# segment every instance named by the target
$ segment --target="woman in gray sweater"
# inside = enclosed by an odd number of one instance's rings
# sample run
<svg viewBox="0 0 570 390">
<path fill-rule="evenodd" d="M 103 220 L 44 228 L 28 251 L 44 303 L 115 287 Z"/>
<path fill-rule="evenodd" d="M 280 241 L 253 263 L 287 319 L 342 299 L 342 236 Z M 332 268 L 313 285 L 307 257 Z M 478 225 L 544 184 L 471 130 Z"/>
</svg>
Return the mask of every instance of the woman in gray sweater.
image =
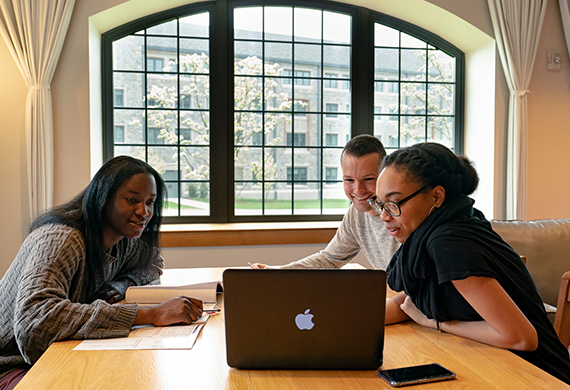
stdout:
<svg viewBox="0 0 570 390">
<path fill-rule="evenodd" d="M 85 190 L 73 200 L 42 215 L 33 222 L 30 231 L 14 261 L 0 282 L 0 390 L 12 388 L 49 346 L 53 342 L 68 339 L 126 337 L 133 325 L 146 324 L 161 326 L 177 323 L 191 323 L 202 315 L 202 303 L 198 299 L 181 297 L 153 306 L 139 306 L 135 304 L 115 304 L 122 299 L 128 286 L 157 283 L 162 272 L 163 262 L 158 245 L 158 238 L 163 201 L 166 195 L 165 185 L 160 175 L 149 164 L 131 157 L 121 156 L 109 161 L 100 169 Z"/>
</svg>

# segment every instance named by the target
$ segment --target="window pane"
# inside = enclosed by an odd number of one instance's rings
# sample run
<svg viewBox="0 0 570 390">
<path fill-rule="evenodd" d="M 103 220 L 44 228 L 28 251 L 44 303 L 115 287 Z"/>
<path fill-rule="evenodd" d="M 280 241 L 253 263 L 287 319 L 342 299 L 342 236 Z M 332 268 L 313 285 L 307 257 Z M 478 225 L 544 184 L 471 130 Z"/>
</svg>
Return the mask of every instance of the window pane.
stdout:
<svg viewBox="0 0 570 390">
<path fill-rule="evenodd" d="M 115 72 L 113 81 L 114 89 L 123 89 L 123 100 L 124 106 L 133 108 L 138 107 L 144 107 L 144 78 L 142 73 L 131 73 Z"/>
<path fill-rule="evenodd" d="M 289 7 L 264 7 L 265 39 L 270 40 L 278 40 L 291 41 L 292 37 L 292 9 Z"/>
<path fill-rule="evenodd" d="M 190 112 L 180 112 L 180 126 L 182 130 L 188 130 L 186 131 L 181 131 L 181 144 L 188 145 L 209 145 L 210 121 L 210 116 L 208 111 L 192 111 Z"/>
<path fill-rule="evenodd" d="M 350 54 L 351 52 L 350 47 L 338 46 L 324 46 L 324 51 L 323 53 L 325 66 L 327 66 L 328 70 L 341 72 L 345 73 L 349 73 L 351 60 Z"/>
<path fill-rule="evenodd" d="M 165 205 L 165 215 L 209 215 L 209 153 L 209 39 L 209 13 L 187 15 L 181 19 L 174 19 L 139 31 L 136 37 L 121 38 L 113 43 L 115 69 L 122 69 L 113 73 L 114 107 L 113 120 L 115 124 L 114 137 L 116 143 L 123 145 L 114 147 L 114 154 L 127 154 L 145 160 L 163 174 L 169 193 L 169 198 Z M 177 38 L 178 32 L 188 38 Z"/>
<path fill-rule="evenodd" d="M 398 80 L 399 70 L 399 49 L 383 49 L 375 48 L 375 79 L 390 80 Z"/>
<path fill-rule="evenodd" d="M 235 49 L 235 74 L 249 74 L 262 75 L 262 68 L 259 59 L 263 57 L 262 50 L 263 47 L 261 42 L 240 41 L 236 41 L 234 45 Z"/>
<path fill-rule="evenodd" d="M 453 136 L 455 129 L 455 91 L 455 58 L 417 38 L 403 32 L 399 32 L 401 48 L 397 50 L 396 30 L 376 23 L 375 28 L 375 70 L 374 93 L 374 134 L 380 138 L 386 148 L 398 148 L 429 140 L 441 143 L 450 147 L 454 146 Z M 401 65 L 398 70 L 398 61 Z"/>
<path fill-rule="evenodd" d="M 177 35 L 177 20 L 172 20 L 167 22 L 151 27 L 147 29 L 147 34 L 164 35 Z"/>
<path fill-rule="evenodd" d="M 130 35 L 113 42 L 113 70 L 135 70 L 142 71 L 144 68 L 144 37 Z"/>
<path fill-rule="evenodd" d="M 209 74 L 209 44 L 207 40 L 191 39 L 180 39 L 180 73 L 194 73 Z"/>
<path fill-rule="evenodd" d="M 320 64 L 321 62 L 321 49 L 320 45 L 298 44 L 294 44 L 294 58 L 295 62 L 294 65 L 296 69 L 298 69 L 303 66 L 310 64 L 314 65 L 311 68 L 313 72 L 312 77 L 322 77 Z M 310 74 L 306 76 L 311 76 Z"/>
<path fill-rule="evenodd" d="M 245 7 L 243 8 L 236 8 L 234 11 L 234 38 L 239 39 L 245 38 L 248 39 L 261 39 L 262 37 L 261 33 L 263 30 L 263 24 L 262 7 Z"/>
<path fill-rule="evenodd" d="M 374 46 L 393 47 L 399 47 L 399 31 L 390 27 L 376 23 L 375 25 L 374 38 Z"/>
<path fill-rule="evenodd" d="M 349 15 L 325 11 L 323 15 L 324 19 L 324 43 L 332 43 L 351 44 L 351 16 Z"/>
<path fill-rule="evenodd" d="M 124 126 L 124 140 L 123 142 L 131 144 L 144 144 L 145 140 L 144 135 L 145 118 L 143 110 L 136 110 L 114 109 L 114 126 Z"/>
<path fill-rule="evenodd" d="M 179 22 L 180 36 L 186 36 L 207 38 L 209 35 L 209 13 L 206 12 L 198 14 L 192 15 L 186 17 L 180 18 Z"/>
<path fill-rule="evenodd" d="M 321 43 L 322 31 L 321 33 L 322 19 L 322 11 L 320 10 L 296 7 L 294 11 L 295 22 L 294 25 L 294 32 L 295 36 L 294 38 L 296 42 L 310 42 Z"/>
<path fill-rule="evenodd" d="M 436 81 L 455 82 L 455 59 L 443 52 L 438 50 L 429 50 L 428 75 L 428 81 Z"/>
<path fill-rule="evenodd" d="M 206 216 L 210 214 L 210 186 L 208 182 L 190 182 L 188 183 L 184 182 L 180 184 L 182 191 L 180 195 L 180 216 Z M 173 199 L 169 192 L 169 200 Z"/>
</svg>

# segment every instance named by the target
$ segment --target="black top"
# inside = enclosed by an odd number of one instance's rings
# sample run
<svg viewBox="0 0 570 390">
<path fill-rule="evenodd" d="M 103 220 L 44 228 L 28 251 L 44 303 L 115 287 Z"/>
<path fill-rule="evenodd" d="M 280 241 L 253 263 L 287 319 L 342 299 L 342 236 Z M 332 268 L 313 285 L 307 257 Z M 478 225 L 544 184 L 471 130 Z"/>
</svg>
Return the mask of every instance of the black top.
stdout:
<svg viewBox="0 0 570 390">
<path fill-rule="evenodd" d="M 547 317 L 543 304 L 532 279 L 519 255 L 493 231 L 490 224 L 479 210 L 473 208 L 474 200 L 462 195 L 446 202 L 426 219 L 396 252 L 387 269 L 389 287 L 396 291 L 404 291 L 412 300 L 418 309 L 428 317 L 443 322 L 451 320 L 472 321 L 483 320 L 480 316 L 453 286 L 452 281 L 465 279 L 470 276 L 482 276 L 496 279 L 537 331 L 539 344 L 535 351 L 511 351 L 519 356 L 570 385 L 570 360 L 568 352 L 559 340 L 553 327 Z"/>
</svg>

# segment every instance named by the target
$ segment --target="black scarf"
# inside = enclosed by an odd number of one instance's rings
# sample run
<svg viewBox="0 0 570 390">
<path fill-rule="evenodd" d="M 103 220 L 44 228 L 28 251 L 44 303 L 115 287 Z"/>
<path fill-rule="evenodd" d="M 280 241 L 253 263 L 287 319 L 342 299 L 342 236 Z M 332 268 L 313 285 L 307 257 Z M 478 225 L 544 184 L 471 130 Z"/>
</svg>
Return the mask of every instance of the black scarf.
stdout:
<svg viewBox="0 0 570 390">
<path fill-rule="evenodd" d="M 428 243 L 435 230 L 453 221 L 453 231 L 464 228 L 471 233 L 478 231 L 489 233 L 490 225 L 481 212 L 473 208 L 474 200 L 464 195 L 459 195 L 445 202 L 422 222 L 422 223 L 400 247 L 393 257 L 387 268 L 387 281 L 391 289 L 395 291 L 404 291 L 412 300 L 416 306 L 429 318 L 443 318 L 447 317 L 440 309 L 433 297 L 440 294 L 431 286 L 427 286 L 423 281 L 434 276 L 436 272 L 435 265 L 428 253 Z"/>
</svg>

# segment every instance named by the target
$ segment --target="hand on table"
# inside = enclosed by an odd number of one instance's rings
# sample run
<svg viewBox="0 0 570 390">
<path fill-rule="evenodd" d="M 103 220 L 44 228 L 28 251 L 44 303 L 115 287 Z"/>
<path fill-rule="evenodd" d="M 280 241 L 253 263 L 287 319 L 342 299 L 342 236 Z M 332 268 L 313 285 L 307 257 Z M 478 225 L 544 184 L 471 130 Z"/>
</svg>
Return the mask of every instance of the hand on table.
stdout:
<svg viewBox="0 0 570 390">
<path fill-rule="evenodd" d="M 419 324 L 430 328 L 437 329 L 437 323 L 435 319 L 430 319 L 417 308 L 409 296 L 406 296 L 403 303 L 400 306 L 401 310 L 406 314 L 414 321 Z"/>
<path fill-rule="evenodd" d="M 137 314 L 133 325 L 151 324 L 157 326 L 164 326 L 176 324 L 189 324 L 196 320 L 202 316 L 203 308 L 202 301 L 197 298 L 192 298 L 184 296 L 180 296 L 156 305 L 148 306 L 139 306 Z"/>
<path fill-rule="evenodd" d="M 279 266 L 271 266 L 264 264 L 258 263 L 254 263 L 250 265 L 252 269 L 281 269 L 281 267 Z"/>
</svg>

